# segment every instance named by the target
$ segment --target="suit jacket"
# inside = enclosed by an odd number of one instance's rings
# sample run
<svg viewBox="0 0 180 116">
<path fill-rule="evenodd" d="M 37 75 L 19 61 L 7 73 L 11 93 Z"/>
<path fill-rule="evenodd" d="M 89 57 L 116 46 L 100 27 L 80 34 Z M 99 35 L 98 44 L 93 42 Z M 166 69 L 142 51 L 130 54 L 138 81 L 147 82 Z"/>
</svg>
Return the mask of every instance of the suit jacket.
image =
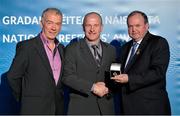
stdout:
<svg viewBox="0 0 180 116">
<path fill-rule="evenodd" d="M 92 54 L 85 40 L 86 39 L 82 39 L 77 42 L 75 42 L 67 46 L 65 50 L 65 62 L 64 75 L 62 80 L 64 84 L 70 87 L 70 99 L 68 111 L 68 114 L 74 114 L 79 115 L 81 114 L 86 115 L 90 115 L 97 114 L 95 115 L 102 114 L 114 114 L 113 98 L 111 97 L 101 97 L 103 98 L 98 97 L 91 92 L 91 90 L 93 83 L 105 81 L 105 71 L 109 71 L 111 63 L 115 60 L 116 55 L 115 54 L 115 48 L 110 45 L 101 41 L 102 49 L 102 54 L 103 54 L 102 58 L 102 62 L 100 67 L 98 67 Z"/>
<path fill-rule="evenodd" d="M 61 72 L 58 83 L 56 86 L 55 82 L 48 58 L 45 51 L 44 46 L 41 39 L 39 34 L 38 36 L 32 39 L 18 43 L 16 49 L 16 54 L 8 73 L 7 77 L 9 81 L 9 83 L 17 100 L 21 102 L 21 113 L 24 114 L 53 114 L 57 113 L 59 114 L 63 114 L 63 93 L 61 81 L 61 78 L 63 70 L 63 64 L 64 60 L 63 51 L 63 45 L 59 44 L 58 47 L 62 63 L 61 66 Z"/>
<path fill-rule="evenodd" d="M 169 114 L 171 113 L 170 109 L 170 105 L 167 92 L 166 89 L 166 73 L 169 61 L 170 56 L 169 47 L 167 41 L 163 38 L 162 37 L 153 35 L 148 32 L 147 33 L 140 44 L 133 58 L 129 64 L 124 68 L 127 57 L 132 44 L 132 40 L 126 43 L 122 48 L 122 52 L 121 56 L 120 61 L 122 64 L 122 72 L 128 74 L 129 80 L 128 84 L 123 84 L 122 87 L 122 110 L 124 114 Z"/>
</svg>

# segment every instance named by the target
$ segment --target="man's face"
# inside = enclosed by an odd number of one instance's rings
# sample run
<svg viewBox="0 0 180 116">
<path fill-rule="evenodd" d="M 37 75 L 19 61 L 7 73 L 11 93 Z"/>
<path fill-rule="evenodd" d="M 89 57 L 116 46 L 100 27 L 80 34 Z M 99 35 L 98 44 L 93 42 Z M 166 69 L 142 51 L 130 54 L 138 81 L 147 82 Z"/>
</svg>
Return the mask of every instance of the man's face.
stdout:
<svg viewBox="0 0 180 116">
<path fill-rule="evenodd" d="M 92 15 L 88 15 L 85 20 L 84 23 L 83 27 L 85 34 L 86 38 L 90 41 L 98 41 L 96 40 L 100 39 L 100 35 L 102 31 L 102 27 L 103 27 L 101 23 L 100 17 L 95 14 L 90 14 Z"/>
<path fill-rule="evenodd" d="M 62 23 L 62 16 L 58 15 L 53 11 L 49 11 L 48 13 L 47 11 L 42 19 L 41 23 L 42 31 L 49 40 L 54 40 L 55 38 L 59 33 L 61 29 Z"/>
<path fill-rule="evenodd" d="M 129 16 L 128 23 L 128 31 L 129 35 L 133 40 L 137 42 L 137 40 L 138 42 L 141 38 L 142 40 L 148 30 L 149 26 L 149 25 L 147 22 L 145 25 L 144 20 L 144 19 L 142 15 L 138 14 L 136 14 L 134 15 L 130 17 Z"/>
</svg>

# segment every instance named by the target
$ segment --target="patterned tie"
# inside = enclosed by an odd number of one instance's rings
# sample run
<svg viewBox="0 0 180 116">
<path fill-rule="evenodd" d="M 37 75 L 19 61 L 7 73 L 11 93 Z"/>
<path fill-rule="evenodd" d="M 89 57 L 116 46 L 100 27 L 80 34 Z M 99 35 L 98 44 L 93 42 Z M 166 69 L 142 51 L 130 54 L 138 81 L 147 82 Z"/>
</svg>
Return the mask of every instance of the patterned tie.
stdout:
<svg viewBox="0 0 180 116">
<path fill-rule="evenodd" d="M 138 45 L 138 43 L 137 42 L 133 42 L 133 43 L 130 56 L 128 62 L 126 66 L 130 63 L 136 51 L 136 49 Z"/>
<path fill-rule="evenodd" d="M 101 56 L 98 50 L 98 46 L 96 45 L 92 45 L 91 47 L 93 48 L 94 52 L 94 57 L 98 66 L 99 68 L 101 64 Z"/>
</svg>

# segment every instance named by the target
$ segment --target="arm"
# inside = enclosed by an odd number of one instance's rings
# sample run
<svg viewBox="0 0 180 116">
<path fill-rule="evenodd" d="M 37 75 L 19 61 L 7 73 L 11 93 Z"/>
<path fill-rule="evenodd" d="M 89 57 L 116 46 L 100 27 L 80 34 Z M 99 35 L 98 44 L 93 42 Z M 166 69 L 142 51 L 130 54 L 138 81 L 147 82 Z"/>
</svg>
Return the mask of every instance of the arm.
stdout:
<svg viewBox="0 0 180 116">
<path fill-rule="evenodd" d="M 18 43 L 16 49 L 16 53 L 12 63 L 8 72 L 7 76 L 9 84 L 13 91 L 13 95 L 14 95 L 17 101 L 19 101 L 21 96 L 21 91 L 22 79 L 24 75 L 26 68 L 27 62 L 26 60 L 27 56 L 24 47 L 21 43 Z"/>
<path fill-rule="evenodd" d="M 156 38 L 158 39 L 158 41 L 152 45 L 156 45 L 152 47 L 154 48 L 151 47 L 152 51 L 150 54 L 149 59 L 141 59 L 144 60 L 149 60 L 145 63 L 147 64 L 135 64 L 140 67 L 134 68 L 126 74 L 119 75 L 114 78 L 113 79 L 120 83 L 128 83 L 128 85 L 129 89 L 133 91 L 134 90 L 150 86 L 157 83 L 162 82 L 165 80 L 167 67 L 168 67 L 169 59 L 170 56 L 168 43 L 167 42 L 165 39 L 160 39 Z M 141 66 L 142 65 L 144 66 Z"/>
<path fill-rule="evenodd" d="M 152 51 L 150 62 L 148 67 L 147 70 L 145 70 L 136 74 L 129 74 L 129 86 L 130 90 L 135 90 L 139 88 L 143 88 L 149 86 L 151 86 L 157 83 L 163 82 L 165 81 L 166 73 L 169 62 L 170 55 L 169 48 L 167 41 L 164 39 L 159 39 L 157 42 L 156 47 L 152 48 L 153 49 L 153 53 Z"/>
<path fill-rule="evenodd" d="M 73 89 L 85 94 L 87 94 L 87 95 L 91 93 L 91 89 L 93 85 L 94 82 L 84 80 L 83 78 L 78 77 L 77 66 L 77 52 L 79 52 L 78 46 L 77 44 L 73 44 L 68 46 L 65 48 L 65 58 L 64 69 L 64 73 L 62 78 L 62 82 L 66 85 Z M 86 76 L 85 74 L 84 76 Z"/>
</svg>

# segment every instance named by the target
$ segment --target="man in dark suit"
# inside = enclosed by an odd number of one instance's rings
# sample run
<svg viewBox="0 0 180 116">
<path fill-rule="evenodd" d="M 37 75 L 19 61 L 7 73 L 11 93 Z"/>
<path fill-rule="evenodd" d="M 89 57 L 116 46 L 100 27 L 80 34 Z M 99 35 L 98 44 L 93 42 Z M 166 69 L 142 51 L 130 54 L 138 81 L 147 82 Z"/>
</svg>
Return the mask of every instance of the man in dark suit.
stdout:
<svg viewBox="0 0 180 116">
<path fill-rule="evenodd" d="M 129 14 L 127 20 L 128 30 L 129 36 L 133 39 L 128 42 L 122 47 L 122 51 L 120 61 L 122 65 L 122 74 L 121 74 L 111 78 L 120 84 L 119 85 L 122 87 L 121 93 L 122 91 L 122 114 L 133 114 L 135 115 L 140 114 L 157 114 L 155 115 L 171 114 L 170 105 L 168 97 L 168 94 L 166 90 L 166 73 L 169 61 L 170 56 L 169 47 L 167 40 L 160 36 L 153 35 L 148 31 L 149 27 L 147 15 L 140 11 L 134 11 Z"/>
<path fill-rule="evenodd" d="M 81 39 L 68 45 L 65 50 L 65 58 L 64 75 L 62 80 L 64 84 L 68 86 L 70 89 L 70 98 L 68 110 L 68 114 L 83 115 L 95 115 L 114 114 L 114 112 L 113 97 L 109 94 L 107 94 L 111 91 L 109 90 L 105 83 L 105 71 L 109 71 L 111 63 L 115 60 L 116 55 L 115 54 L 115 48 L 112 46 L 100 40 L 100 35 L 102 31 L 103 26 L 101 17 L 98 13 L 94 12 L 89 12 L 91 13 L 86 14 L 84 19 L 83 22 L 83 28 L 85 35 L 84 39 Z M 93 47 L 96 46 L 96 48 Z"/>
<path fill-rule="evenodd" d="M 63 90 L 62 89 L 61 78 L 63 70 L 63 64 L 64 60 L 63 55 L 63 45 L 60 44 L 56 38 L 59 33 L 61 29 L 62 23 L 62 13 L 58 9 L 54 8 L 48 8 L 43 11 L 42 15 L 41 24 L 42 29 L 41 33 L 37 36 L 35 38 L 18 43 L 16 49 L 16 54 L 8 73 L 7 78 L 8 76 L 9 83 L 17 100 L 21 102 L 21 114 L 63 114 L 64 106 Z"/>
</svg>

